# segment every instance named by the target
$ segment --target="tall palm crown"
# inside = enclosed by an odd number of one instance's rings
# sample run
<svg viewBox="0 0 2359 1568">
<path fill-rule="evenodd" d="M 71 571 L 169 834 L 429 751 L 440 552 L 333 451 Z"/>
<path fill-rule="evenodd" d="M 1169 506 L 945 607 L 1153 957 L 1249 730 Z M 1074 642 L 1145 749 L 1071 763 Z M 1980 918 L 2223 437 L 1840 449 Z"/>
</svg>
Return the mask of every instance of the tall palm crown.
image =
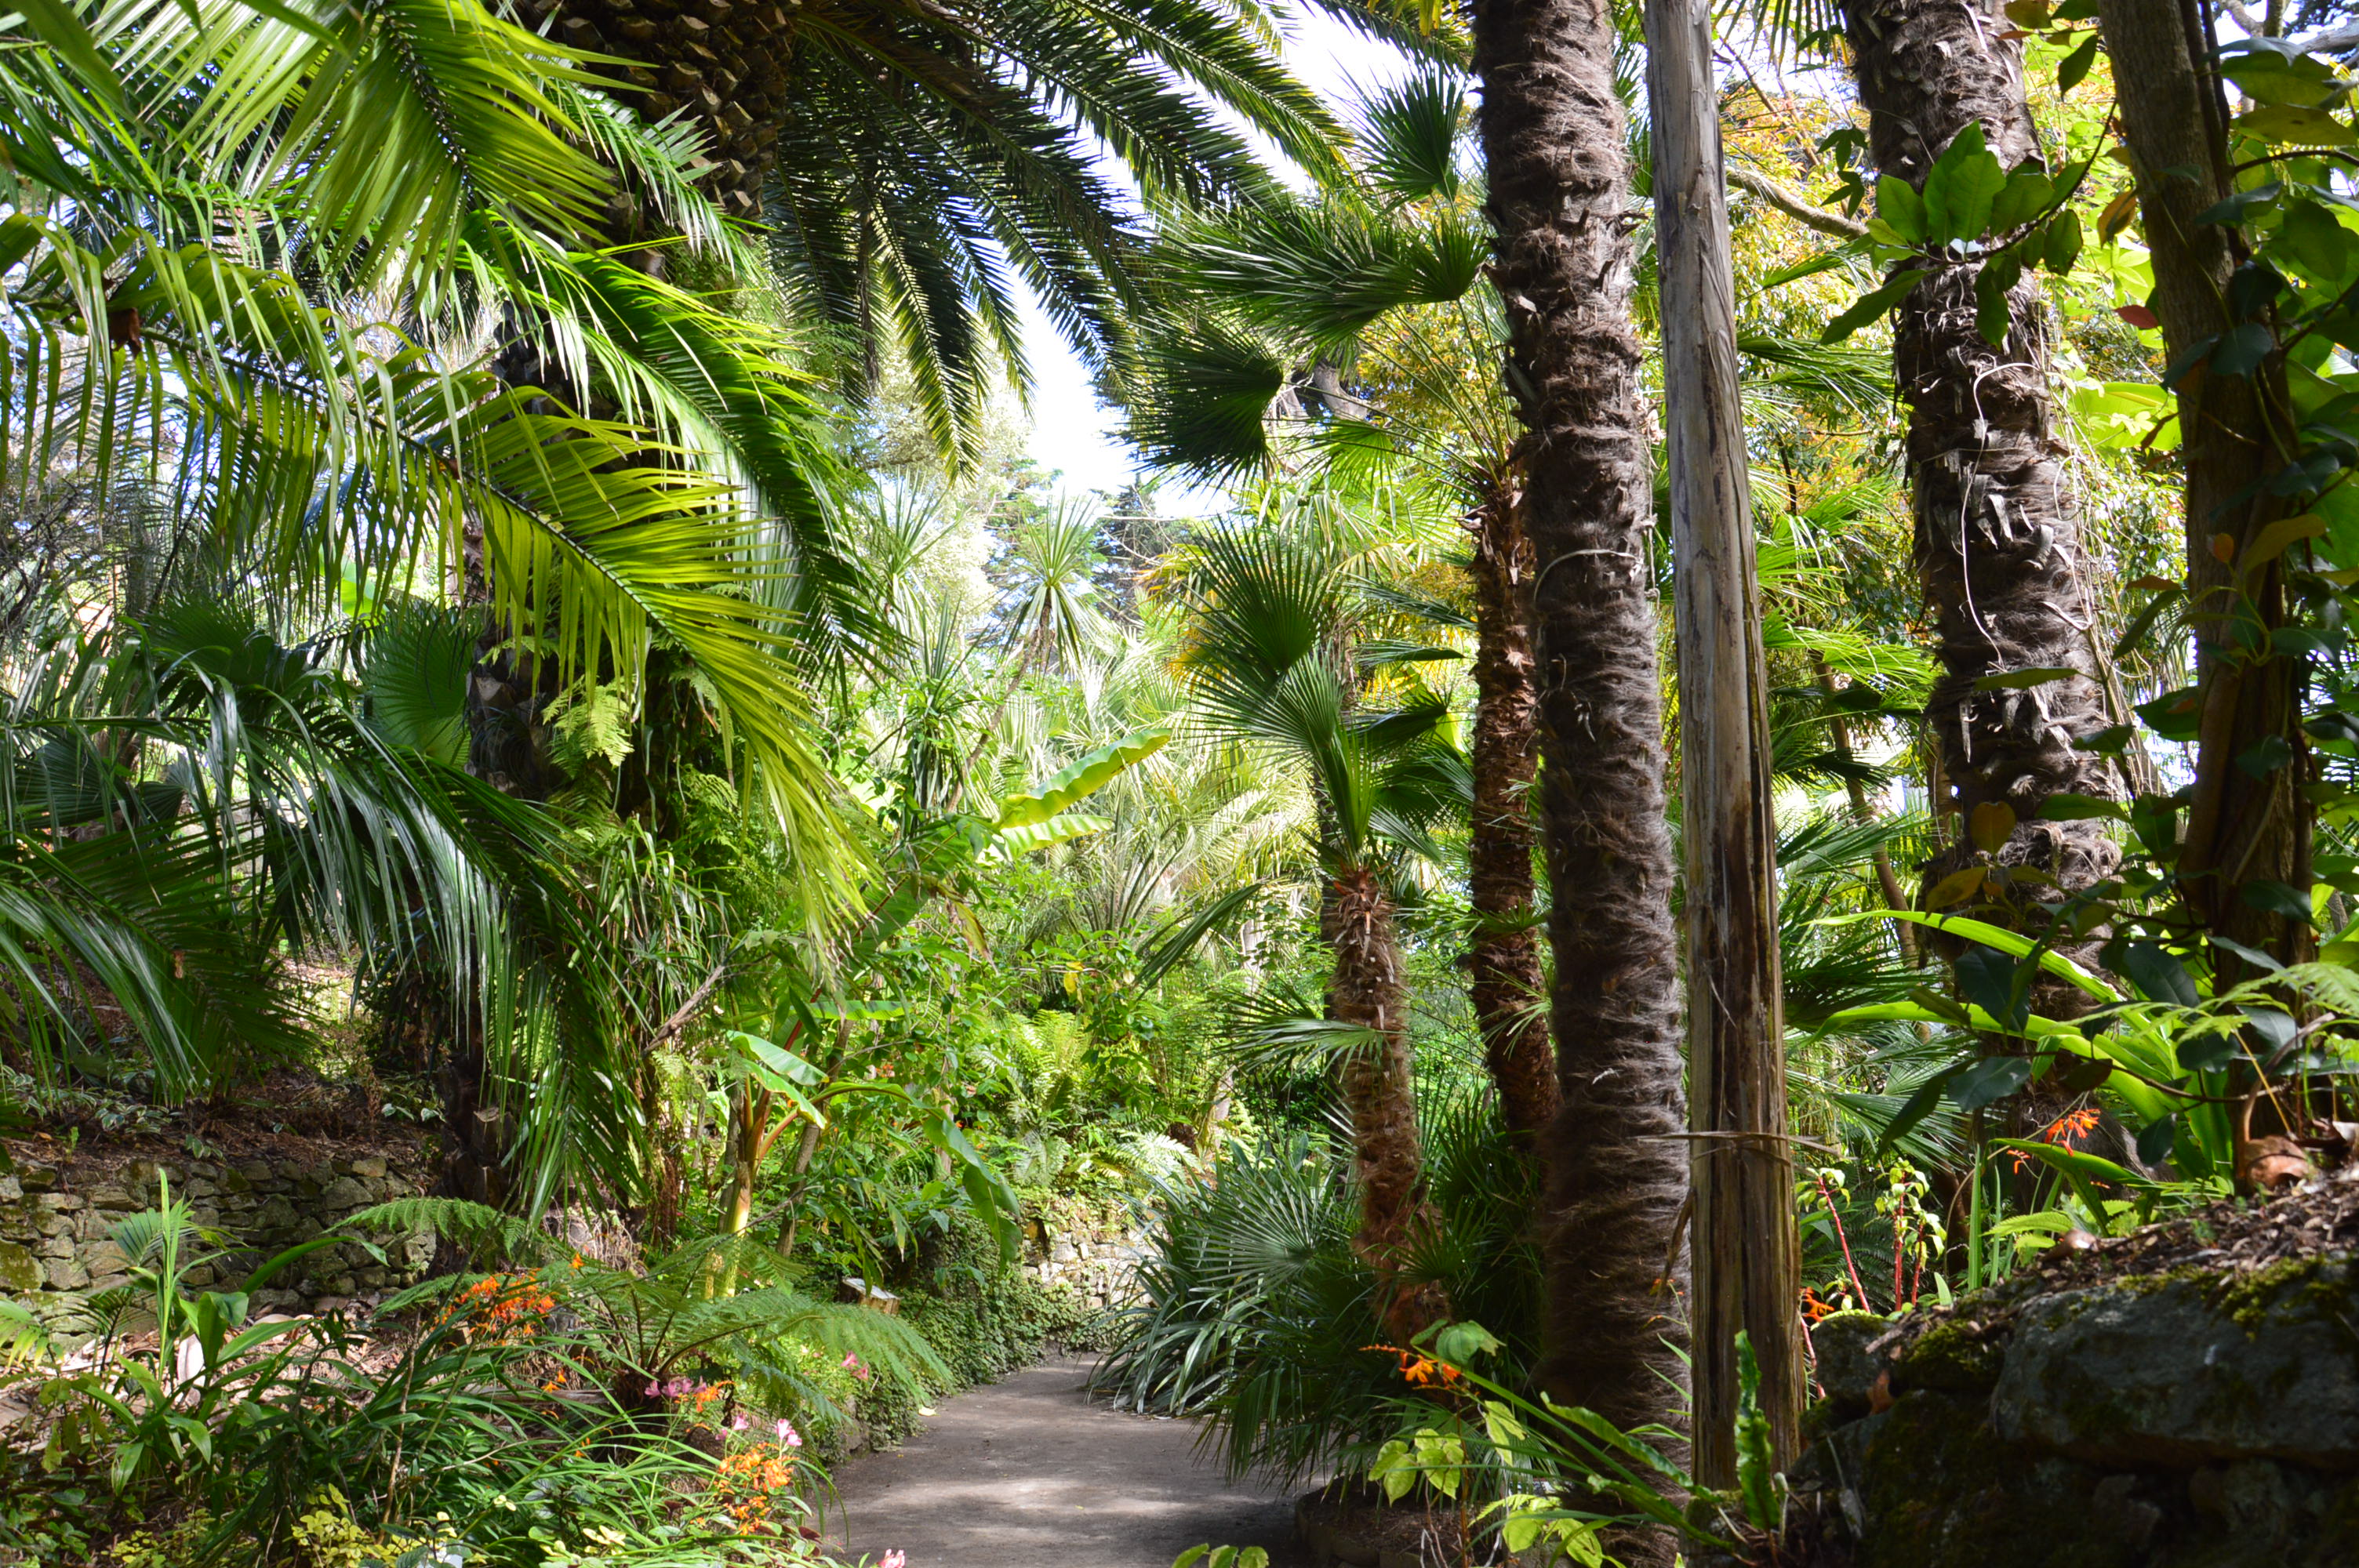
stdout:
<svg viewBox="0 0 2359 1568">
<path fill-rule="evenodd" d="M 1266 190 L 1269 182 L 1245 141 L 1215 111 L 1224 108 L 1310 168 L 1329 167 L 1336 128 L 1316 98 L 1283 70 L 1274 14 L 1257 0 L 519 0 L 522 16 L 569 44 L 616 58 L 608 79 L 650 121 L 676 115 L 710 140 L 702 183 L 735 215 L 766 220 L 799 308 L 846 330 L 856 379 L 893 351 L 911 364 L 935 438 L 954 450 L 966 445 L 998 371 L 1028 383 L 1017 305 L 1020 282 L 1093 369 L 1118 381 L 1129 340 L 1126 319 L 1146 305 L 1139 205 L 1122 184 L 1198 201 Z M 1381 28 L 1373 13 L 1339 4 L 1338 11 Z"/>
</svg>

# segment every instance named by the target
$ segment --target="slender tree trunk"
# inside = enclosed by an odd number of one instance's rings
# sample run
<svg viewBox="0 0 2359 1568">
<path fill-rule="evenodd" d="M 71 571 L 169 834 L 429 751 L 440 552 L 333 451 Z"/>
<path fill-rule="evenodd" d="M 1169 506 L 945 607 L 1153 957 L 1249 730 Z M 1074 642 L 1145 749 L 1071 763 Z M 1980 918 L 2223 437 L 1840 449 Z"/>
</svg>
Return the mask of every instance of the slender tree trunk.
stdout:
<svg viewBox="0 0 2359 1568">
<path fill-rule="evenodd" d="M 2236 584 L 2244 549 L 2262 527 L 2294 512 L 2292 500 L 2268 494 L 2259 482 L 2290 461 L 2291 419 L 2281 355 L 2275 353 L 2248 378 L 2190 371 L 2177 386 L 2185 477 L 2188 575 L 2202 697 L 2197 771 L 2177 864 L 2190 904 L 2216 933 L 2292 963 L 2310 957 L 2309 928 L 2245 903 L 2240 888 L 2259 880 L 2307 890 L 2310 881 L 2309 813 L 2299 791 L 2308 745 L 2299 719 L 2300 661 L 2266 651 L 2287 610 L 2281 561 Z M 2231 275 L 2245 258 L 2233 228 L 2201 222 L 2201 214 L 2228 193 L 2224 105 L 2210 69 L 2211 44 L 2194 0 L 2104 0 L 2099 19 L 2115 80 L 2121 125 L 2131 157 L 2156 285 L 2152 302 L 2171 355 L 2233 325 L 2225 304 Z M 2290 761 L 2255 775 L 2237 763 L 2273 739 L 2284 741 Z M 2238 960 L 2220 952 L 2223 981 L 2238 978 Z"/>
<path fill-rule="evenodd" d="M 1625 1425 L 1681 1420 L 1676 1218 L 1686 1195 L 1678 988 L 1670 899 L 1675 874 L 1665 812 L 1662 720 L 1649 566 L 1651 460 L 1638 384 L 1640 351 L 1629 322 L 1631 204 L 1609 0 L 1481 0 L 1474 12 L 1474 55 L 1500 293 L 1510 330 L 1506 375 L 1524 425 L 1525 517 L 1536 556 L 1534 619 L 1543 754 L 1540 817 L 1551 891 L 1552 1017 L 1562 1108 L 1549 1139 L 1543 1223 L 1551 1294 L 1551 1333 L 1539 1379 L 1549 1392 Z M 1650 1537 L 1619 1546 L 1626 1562 L 1669 1563 L 1669 1544 Z"/>
<path fill-rule="evenodd" d="M 1401 1276 L 1415 1245 L 1433 1223 L 1423 1188 L 1420 1146 L 1406 1023 L 1406 1000 L 1391 898 L 1382 876 L 1371 869 L 1358 868 L 1332 876 L 1334 968 L 1328 1000 L 1332 1019 L 1374 1032 L 1375 1044 L 1356 1048 L 1343 1061 L 1341 1084 L 1353 1123 L 1355 1175 L 1364 1210 L 1354 1247 L 1377 1275 L 1387 1332 L 1401 1345 L 1444 1315 L 1448 1306 L 1438 1286 Z"/>
<path fill-rule="evenodd" d="M 2049 317 L 2039 287 L 2028 274 L 2010 295 L 2011 328 L 2005 345 L 1990 345 L 1976 327 L 1975 262 L 1936 268 L 1902 304 L 1895 337 L 1896 382 L 1910 414 L 1907 445 L 1921 589 L 1934 618 L 1941 673 L 1927 706 L 1949 791 L 1932 803 L 1937 815 L 2002 802 L 2017 820 L 1996 860 L 2032 873 L 2011 903 L 2017 923 L 2035 924 L 2034 903 L 2090 888 L 2113 873 L 2120 857 L 2103 820 L 2039 821 L 2041 804 L 2058 791 L 2114 799 L 2121 795 L 2107 760 L 2072 746 L 2110 723 L 2101 677 L 2083 633 L 2092 610 L 2086 547 L 2055 430 L 2048 366 Z M 2022 81 L 2020 52 L 1998 0 L 1845 0 L 1843 8 L 1876 168 L 1921 189 L 1933 162 L 1964 127 L 1980 122 L 1989 147 L 2007 168 L 2039 155 Z M 2071 676 L 2024 690 L 1977 691 L 1976 682 L 2001 671 L 2067 668 Z M 1927 870 L 1930 883 L 1972 862 L 1972 840 L 1962 833 Z"/>
<path fill-rule="evenodd" d="M 1683 810 L 1692 1226 L 1693 1473 L 1708 1487 L 1735 1486 L 1740 1331 L 1757 1357 L 1773 1455 L 1780 1470 L 1798 1454 L 1805 1382 L 1799 1330 L 1800 1253 L 1787 1115 L 1786 1063 L 1777 921 L 1777 838 L 1749 472 L 1738 383 L 1733 276 L 1707 0 L 1648 0 L 1646 16 L 1663 330 L 1664 391 L 1674 563 Z"/>
<path fill-rule="evenodd" d="M 1507 484 L 1503 481 L 1473 514 L 1472 574 L 1476 607 L 1475 712 L 1471 757 L 1474 793 L 1469 839 L 1470 892 L 1475 924 L 1467 956 L 1472 1003 L 1506 1127 L 1517 1141 L 1529 1144 L 1553 1121 L 1559 1108 L 1555 1064 L 1542 1004 L 1543 975 L 1538 932 L 1534 927 L 1533 827 L 1528 801 L 1537 769 L 1538 690 L 1531 649 L 1530 605 L 1531 548 Z"/>
</svg>

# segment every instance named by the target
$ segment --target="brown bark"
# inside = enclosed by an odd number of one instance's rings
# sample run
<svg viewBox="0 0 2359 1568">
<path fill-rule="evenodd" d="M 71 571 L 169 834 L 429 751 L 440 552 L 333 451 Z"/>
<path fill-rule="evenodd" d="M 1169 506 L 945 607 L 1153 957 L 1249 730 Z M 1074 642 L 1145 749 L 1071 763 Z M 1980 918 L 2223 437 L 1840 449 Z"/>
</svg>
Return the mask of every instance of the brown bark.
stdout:
<svg viewBox="0 0 2359 1568">
<path fill-rule="evenodd" d="M 1738 375 L 1732 263 L 1707 0 L 1647 0 L 1646 17 L 1662 321 L 1664 408 L 1673 547 L 1680 725 L 1693 1257 L 1690 1312 L 1693 1363 L 1692 1472 L 1709 1487 L 1736 1485 L 1741 1332 L 1758 1357 L 1760 1406 L 1779 1470 L 1799 1455 L 1805 1379 L 1799 1329 L 1800 1252 L 1788 1123 L 1773 779 L 1749 475 Z"/>
<path fill-rule="evenodd" d="M 1329 1011 L 1335 1021 L 1372 1031 L 1374 1043 L 1354 1048 L 1342 1062 L 1342 1088 L 1353 1122 L 1355 1177 L 1363 1211 L 1354 1248 L 1377 1275 L 1386 1330 L 1400 1346 L 1445 1315 L 1448 1305 L 1439 1286 L 1404 1274 L 1418 1242 L 1434 1223 L 1424 1192 L 1412 1069 L 1406 1029 L 1407 1007 L 1391 896 L 1382 876 L 1372 868 L 1357 867 L 1332 875 L 1334 967 L 1329 992 Z"/>
<path fill-rule="evenodd" d="M 2309 928 L 2245 903 L 2242 885 L 2265 879 L 2306 890 L 2310 881 L 2308 811 L 2299 790 L 2307 742 L 2299 720 L 2299 662 L 2270 652 L 2268 633 L 2285 621 L 2282 564 L 2273 563 L 2239 587 L 2237 564 L 2256 534 L 2296 505 L 2256 486 L 2289 460 L 2292 431 L 2281 357 L 2274 353 L 2250 378 L 2190 371 L 2177 386 L 2185 480 L 2188 575 L 2202 696 L 2198 763 L 2177 866 L 2190 906 L 2217 933 L 2293 963 L 2309 957 Z M 2172 356 L 2233 326 L 2226 302 L 2230 278 L 2245 257 L 2234 230 L 2198 219 L 2228 191 L 2224 104 L 2209 68 L 2211 45 L 2191 0 L 2106 0 L 2099 8 L 2156 281 L 2152 303 Z M 2237 761 L 2274 736 L 2287 741 L 2294 761 L 2255 778 Z M 2235 978 L 2236 961 L 2222 953 L 2223 979 Z M 2213 548 L 2219 535 L 2229 541 L 2227 562 Z"/>
<path fill-rule="evenodd" d="M 615 94 L 652 122 L 680 113 L 706 136 L 711 166 L 701 181 L 734 217 L 756 216 L 763 178 L 775 162 L 775 147 L 792 55 L 789 14 L 798 7 L 767 0 L 518 0 L 521 18 L 567 45 L 635 62 L 605 70 L 629 86 Z M 636 205 L 628 196 L 617 196 L 614 209 L 619 228 L 629 229 L 638 222 Z"/>
<path fill-rule="evenodd" d="M 1476 611 L 1475 681 L 1477 696 L 1470 759 L 1474 788 L 1469 842 L 1470 895 L 1475 923 L 1466 958 L 1471 976 L 1471 1000 L 1506 1128 L 1519 1142 L 1529 1144 L 1552 1122 L 1559 1108 L 1555 1065 L 1542 1000 L 1544 978 L 1534 912 L 1533 828 L 1528 800 L 1537 770 L 1538 694 L 1530 628 L 1531 547 L 1510 494 L 1495 492 L 1473 515 L 1473 578 Z"/>
<path fill-rule="evenodd" d="M 1677 974 L 1669 902 L 1675 875 L 1665 814 L 1662 718 L 1648 565 L 1651 460 L 1638 389 L 1639 347 L 1629 323 L 1632 211 L 1609 0 L 1481 0 L 1473 17 L 1497 283 L 1510 330 L 1506 376 L 1524 426 L 1525 519 L 1535 551 L 1534 622 L 1543 755 L 1539 813 L 1551 892 L 1552 1016 L 1562 1108 L 1549 1136 L 1543 1228 L 1551 1294 L 1549 1343 L 1538 1376 L 1549 1392 L 1625 1425 L 1681 1420 L 1674 1221 L 1686 1193 Z M 1669 1543 L 1650 1539 L 1621 1545 L 1625 1561 L 1669 1562 Z"/>
<path fill-rule="evenodd" d="M 2041 803 L 2059 791 L 2114 799 L 2121 795 L 2107 760 L 2072 746 L 2112 721 L 2084 629 L 2091 611 L 2085 542 L 2057 438 L 2048 373 L 2049 318 L 2039 286 L 2027 276 L 2010 295 L 2011 329 L 2004 345 L 1990 345 L 1976 327 L 1975 262 L 1937 267 L 1901 306 L 1895 339 L 1896 383 L 1909 409 L 1908 451 L 1920 585 L 1933 619 L 1941 673 L 1926 707 L 1949 789 L 1935 809 L 1969 814 L 1984 802 L 2004 802 L 2018 820 L 1996 861 L 2036 873 L 2014 906 L 2022 924 L 2036 924 L 2031 903 L 2095 886 L 2116 869 L 2120 855 L 2103 821 L 2039 822 Z M 1843 8 L 1876 168 L 1921 189 L 1934 160 L 1966 126 L 1980 122 L 1988 146 L 2006 168 L 2039 155 L 2023 85 L 2020 53 L 1998 0 L 1846 0 Z M 1976 691 L 1976 682 L 1998 672 L 2035 668 L 2070 668 L 2071 676 L 2026 690 Z M 1929 883 L 1972 861 L 1972 844 L 1962 833 L 1928 869 Z"/>
</svg>

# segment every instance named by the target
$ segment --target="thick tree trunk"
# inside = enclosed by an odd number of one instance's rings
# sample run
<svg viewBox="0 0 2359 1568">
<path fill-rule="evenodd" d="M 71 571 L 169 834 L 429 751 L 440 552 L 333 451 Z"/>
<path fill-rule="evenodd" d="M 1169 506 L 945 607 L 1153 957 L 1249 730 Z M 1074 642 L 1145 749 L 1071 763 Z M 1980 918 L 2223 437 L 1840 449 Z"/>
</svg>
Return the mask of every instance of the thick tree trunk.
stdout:
<svg viewBox="0 0 2359 1568">
<path fill-rule="evenodd" d="M 1480 118 L 1496 247 L 1495 280 L 1510 325 L 1506 378 L 1524 425 L 1525 518 L 1536 556 L 1534 618 L 1543 756 L 1539 810 L 1551 890 L 1552 1018 L 1563 1107 L 1549 1139 L 1544 1223 L 1553 1322 L 1540 1381 L 1556 1398 L 1587 1406 L 1622 1425 L 1680 1420 L 1676 1217 L 1686 1195 L 1686 1155 L 1661 708 L 1649 567 L 1651 461 L 1638 382 L 1640 350 L 1629 323 L 1631 204 L 1609 0 L 1481 0 L 1474 12 L 1474 67 L 1484 87 Z M 1668 1542 L 1623 1542 L 1625 1561 L 1669 1563 Z"/>
<path fill-rule="evenodd" d="M 2243 551 L 2261 527 L 2293 513 L 2294 503 L 2258 486 L 2290 460 L 2284 442 L 2296 425 L 2285 400 L 2283 359 L 2275 353 L 2249 378 L 2190 372 L 2177 386 L 2186 487 L 2188 576 L 2202 695 L 2198 765 L 2177 866 L 2190 903 L 2217 933 L 2291 963 L 2309 957 L 2309 928 L 2245 903 L 2240 887 L 2259 880 L 2310 886 L 2308 815 L 2299 789 L 2307 747 L 2299 715 L 2299 660 L 2272 654 L 2244 654 L 2243 643 L 2265 649 L 2286 614 L 2282 563 L 2272 563 L 2236 590 Z M 2209 71 L 2210 47 L 2193 0 L 2104 0 L 2099 18 L 2114 71 L 2124 137 L 2130 153 L 2156 285 L 2152 303 L 2172 355 L 2232 326 L 2224 304 L 2233 271 L 2245 259 L 2233 229 L 2199 221 L 2228 191 L 2224 106 Z M 2273 738 L 2284 740 L 2292 761 L 2255 776 L 2237 762 Z M 2236 978 L 2237 960 L 2221 952 L 2223 979 Z"/>
<path fill-rule="evenodd" d="M 2110 724 L 2101 676 L 2083 632 L 2092 611 L 2086 547 L 2054 425 L 2048 368 L 2049 317 L 2038 285 L 2028 276 L 2012 291 L 2008 341 L 1994 347 L 1978 331 L 1974 291 L 1978 263 L 1936 268 L 1902 304 L 1895 338 L 1896 382 L 1910 413 L 1908 449 L 1920 584 L 1934 619 L 1942 673 L 1927 705 L 1950 792 L 1934 809 L 1969 814 L 1987 801 L 2010 806 L 2018 823 L 1995 860 L 2034 872 L 2011 903 L 2019 923 L 2030 924 L 2031 904 L 2093 887 L 2118 866 L 2119 853 L 2102 820 L 2040 822 L 2041 803 L 2057 792 L 2119 798 L 2111 764 L 2072 744 Z M 2016 45 L 1998 0 L 1846 0 L 1843 8 L 1876 168 L 1921 189 L 1933 162 L 1964 127 L 1980 122 L 1988 146 L 2006 168 L 2038 155 Z M 2068 668 L 2072 676 L 2025 690 L 1976 691 L 1976 682 L 2001 671 Z M 1972 862 L 1972 843 L 1962 832 L 1927 870 L 1930 883 Z"/>
<path fill-rule="evenodd" d="M 1423 1189 L 1420 1145 L 1406 1022 L 1406 997 L 1390 894 L 1380 874 L 1360 867 L 1332 877 L 1334 967 L 1328 1004 L 1333 1020 L 1368 1029 L 1376 1037 L 1373 1044 L 1356 1047 L 1343 1060 L 1341 1084 L 1353 1123 L 1355 1177 L 1363 1206 L 1355 1249 L 1377 1275 L 1387 1330 L 1400 1345 L 1441 1318 L 1448 1307 L 1438 1286 L 1402 1276 L 1416 1244 L 1433 1221 Z"/>
<path fill-rule="evenodd" d="M 1467 955 L 1472 1004 L 1507 1130 L 1521 1143 L 1531 1144 L 1553 1120 L 1559 1108 L 1555 1065 L 1542 1000 L 1543 973 L 1538 933 L 1534 926 L 1533 827 L 1528 801 L 1537 769 L 1538 693 L 1530 630 L 1531 546 L 1504 483 L 1473 513 L 1472 571 L 1476 609 L 1475 680 L 1477 695 L 1471 758 L 1474 792 L 1469 838 L 1470 892 L 1475 924 Z"/>
<path fill-rule="evenodd" d="M 774 0 L 519 0 L 520 16 L 565 44 L 637 63 L 606 69 L 636 90 L 615 94 L 653 122 L 681 112 L 708 137 L 709 168 L 701 181 L 734 217 L 757 216 L 763 178 L 772 166 L 791 49 L 790 14 L 797 5 Z M 627 195 L 614 199 L 618 227 L 628 230 L 639 222 L 635 202 Z"/>
<path fill-rule="evenodd" d="M 1799 1331 L 1800 1252 L 1788 1123 L 1777 879 L 1777 834 L 1749 472 L 1738 381 L 1733 276 L 1707 0 L 1647 0 L 1646 17 L 1662 315 L 1663 380 L 1674 563 L 1685 865 L 1692 1225 L 1693 1473 L 1707 1487 L 1737 1484 L 1736 1427 L 1741 1385 L 1737 1335 L 1745 1334 L 1759 1363 L 1761 1403 L 1778 1469 L 1799 1455 L 1805 1379 Z"/>
</svg>

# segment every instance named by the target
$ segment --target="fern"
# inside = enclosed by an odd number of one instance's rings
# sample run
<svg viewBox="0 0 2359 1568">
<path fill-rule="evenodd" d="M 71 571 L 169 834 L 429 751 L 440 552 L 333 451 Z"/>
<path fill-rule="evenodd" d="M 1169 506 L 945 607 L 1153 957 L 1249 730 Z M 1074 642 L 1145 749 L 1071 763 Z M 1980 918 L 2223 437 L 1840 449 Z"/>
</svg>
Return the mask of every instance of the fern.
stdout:
<svg viewBox="0 0 2359 1568">
<path fill-rule="evenodd" d="M 356 1212 L 342 1222 L 343 1228 L 358 1232 L 429 1232 L 463 1247 L 483 1262 L 504 1260 L 535 1266 L 549 1262 L 557 1251 L 553 1242 L 526 1221 L 487 1206 L 464 1200 L 433 1197 L 413 1197 L 395 1200 Z"/>
</svg>

